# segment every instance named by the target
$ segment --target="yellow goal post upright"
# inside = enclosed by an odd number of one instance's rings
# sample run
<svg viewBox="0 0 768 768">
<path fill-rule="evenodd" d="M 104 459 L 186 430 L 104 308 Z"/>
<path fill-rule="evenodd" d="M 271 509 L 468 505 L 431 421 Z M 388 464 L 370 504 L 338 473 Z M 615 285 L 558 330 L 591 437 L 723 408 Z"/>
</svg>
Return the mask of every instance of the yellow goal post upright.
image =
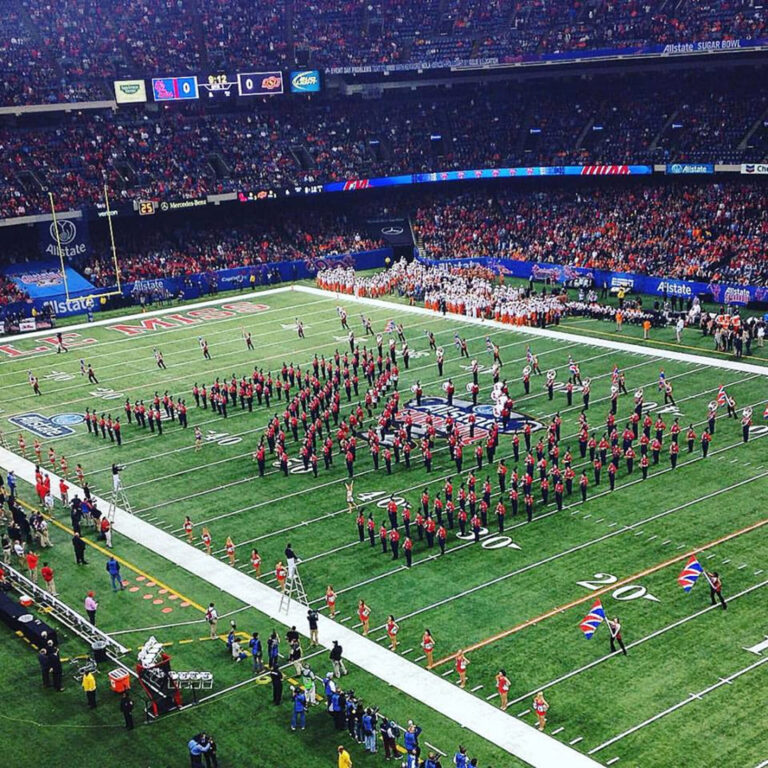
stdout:
<svg viewBox="0 0 768 768">
<path fill-rule="evenodd" d="M 107 186 L 104 183 L 104 192 L 105 208 L 110 238 L 110 247 L 116 279 L 116 290 L 82 297 L 83 301 L 105 299 L 109 297 L 122 295 L 121 274 L 117 258 L 116 246 Z M 60 233 L 53 194 L 49 192 L 49 199 L 53 224 L 59 258 L 61 272 L 67 303 L 70 299 L 69 288 L 60 237 Z"/>
</svg>

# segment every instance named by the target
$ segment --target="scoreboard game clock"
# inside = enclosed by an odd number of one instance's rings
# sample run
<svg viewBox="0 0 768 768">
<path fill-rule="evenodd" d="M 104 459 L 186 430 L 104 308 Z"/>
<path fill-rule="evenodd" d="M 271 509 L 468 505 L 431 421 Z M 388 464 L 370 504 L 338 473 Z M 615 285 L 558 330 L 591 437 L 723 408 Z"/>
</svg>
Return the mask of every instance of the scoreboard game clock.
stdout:
<svg viewBox="0 0 768 768">
<path fill-rule="evenodd" d="M 139 215 L 151 215 L 155 214 L 156 210 L 156 203 L 153 201 L 139 201 L 138 205 L 138 209 Z"/>
<path fill-rule="evenodd" d="M 237 81 L 230 78 L 229 74 L 221 73 L 214 73 L 200 78 L 199 83 L 199 87 L 206 92 L 209 98 L 230 97 L 233 92 L 233 88 L 237 85 Z"/>
<path fill-rule="evenodd" d="M 152 78 L 152 82 L 153 94 L 155 102 L 199 99 L 198 83 L 197 76 L 184 76 L 178 77 Z"/>
</svg>

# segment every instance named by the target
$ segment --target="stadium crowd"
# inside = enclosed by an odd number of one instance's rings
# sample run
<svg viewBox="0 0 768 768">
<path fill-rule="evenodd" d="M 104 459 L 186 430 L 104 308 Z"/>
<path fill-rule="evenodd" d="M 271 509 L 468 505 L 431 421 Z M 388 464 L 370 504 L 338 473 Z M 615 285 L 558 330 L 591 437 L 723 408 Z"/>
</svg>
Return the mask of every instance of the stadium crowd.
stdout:
<svg viewBox="0 0 768 768">
<path fill-rule="evenodd" d="M 765 255 L 768 221 L 762 202 L 764 195 L 761 185 L 715 184 L 628 187 L 604 185 L 532 192 L 504 190 L 494 193 L 439 196 L 418 209 L 414 222 L 415 235 L 426 257 L 435 259 L 486 256 L 691 279 L 765 284 L 768 280 L 768 260 Z"/>
<path fill-rule="evenodd" d="M 768 151 L 768 131 L 750 132 L 768 106 L 768 96 L 748 92 L 749 82 L 736 73 L 712 79 L 676 74 L 655 77 L 651 85 L 636 78 L 601 80 L 576 91 L 567 84 L 490 87 L 482 93 L 457 88 L 452 95 L 415 95 L 364 103 L 349 99 L 306 103 L 270 101 L 260 104 L 257 112 L 206 113 L 198 107 L 166 109 L 155 115 L 133 111 L 90 111 L 85 121 L 82 114 L 0 123 L 0 217 L 7 218 L 48 210 L 47 188 L 53 191 L 60 211 L 100 203 L 106 182 L 114 198 L 168 200 L 199 198 L 209 194 L 269 189 L 399 173 L 533 165 L 695 162 L 761 162 Z"/>
<path fill-rule="evenodd" d="M 4 74 L 0 95 L 3 105 L 100 100 L 111 96 L 111 81 L 117 77 L 148 77 L 227 68 L 258 67 L 269 70 L 305 62 L 315 67 L 424 64 L 481 59 L 509 63 L 526 56 L 654 44 L 660 45 L 706 41 L 716 46 L 724 41 L 761 38 L 765 33 L 765 10 L 750 0 L 715 0 L 705 3 L 670 3 L 665 0 L 586 0 L 531 0 L 506 4 L 497 0 L 382 0 L 372 3 L 314 1 L 300 10 L 292 3 L 209 2 L 148 0 L 106 1 L 95 4 L 87 0 L 70 0 L 60 8 L 46 0 L 1 1 L 0 29 L 7 32 L 0 43 L 0 59 Z"/>
</svg>

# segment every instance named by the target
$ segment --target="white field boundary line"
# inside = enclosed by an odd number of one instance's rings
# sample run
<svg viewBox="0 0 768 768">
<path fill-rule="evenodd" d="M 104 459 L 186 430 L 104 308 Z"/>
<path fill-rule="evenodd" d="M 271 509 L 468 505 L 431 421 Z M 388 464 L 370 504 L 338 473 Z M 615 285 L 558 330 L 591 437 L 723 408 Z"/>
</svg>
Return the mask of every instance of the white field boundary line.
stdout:
<svg viewBox="0 0 768 768">
<path fill-rule="evenodd" d="M 537 768 L 550 768 L 555 765 L 571 768 L 598 768 L 598 763 L 521 721 L 515 719 L 479 698 L 341 624 L 319 615 L 320 645 L 329 651 L 335 638 L 345 648 L 345 659 L 502 749 Z M 307 637 L 305 605 L 292 601 L 287 612 L 280 611 L 281 593 L 224 564 L 122 509 L 116 508 L 114 524 L 115 531 L 210 584 L 213 591 L 225 592 L 237 600 L 256 609 L 282 625 L 299 627 L 302 635 Z M 19 479 L 34 484 L 34 464 L 0 447 L 0 466 L 15 471 Z M 97 503 L 106 504 L 100 497 Z"/>
<path fill-rule="evenodd" d="M 595 346 L 653 357 L 734 371 L 757 374 L 768 378 L 768 367 L 738 361 L 722 360 L 705 356 L 654 348 L 646 348 L 636 344 L 588 337 L 588 343 Z M 484 320 L 458 315 L 452 315 L 467 324 L 480 326 L 506 329 L 511 333 L 520 333 L 530 336 L 554 339 L 570 342 L 582 341 L 586 337 L 565 332 L 526 326 L 522 328 L 492 320 Z M 428 317 L 439 314 L 422 307 L 413 307 L 375 299 L 342 294 L 344 302 L 353 302 L 367 306 L 386 307 L 396 307 L 400 312 Z M 333 293 L 306 286 L 296 286 L 297 291 L 314 295 L 337 295 Z"/>
<path fill-rule="evenodd" d="M 510 578 L 532 570 L 572 554 L 583 550 L 643 525 L 733 490 L 737 488 L 768 476 L 768 471 L 688 501 L 683 504 L 665 510 L 635 523 L 617 528 L 605 534 L 539 560 L 455 594 L 396 618 L 398 622 L 405 620 L 450 603 L 474 593 L 503 582 Z M 406 569 L 402 567 L 337 591 L 337 595 L 356 589 Z M 381 629 L 384 625 L 372 628 L 373 632 Z M 425 561 L 414 561 L 414 566 L 419 562 Z"/>
<path fill-rule="evenodd" d="M 529 698 L 539 691 L 543 691 L 595 667 L 621 653 L 621 649 L 605 655 L 587 664 L 550 681 L 536 686 L 530 691 L 514 699 L 509 699 L 509 704 L 519 703 Z M 720 604 L 708 606 L 690 615 L 684 617 L 628 644 L 627 649 L 636 647 L 696 618 L 715 609 L 720 609 Z M 730 602 L 768 585 L 768 579 L 727 597 Z"/>
<path fill-rule="evenodd" d="M 724 685 L 729 684 L 746 673 L 768 662 L 768 656 L 757 661 L 725 678 L 721 678 L 718 682 L 696 693 L 689 694 L 687 698 L 617 735 L 590 750 L 587 754 L 592 755 L 651 724 L 694 701 L 700 700 L 704 696 Z"/>
</svg>

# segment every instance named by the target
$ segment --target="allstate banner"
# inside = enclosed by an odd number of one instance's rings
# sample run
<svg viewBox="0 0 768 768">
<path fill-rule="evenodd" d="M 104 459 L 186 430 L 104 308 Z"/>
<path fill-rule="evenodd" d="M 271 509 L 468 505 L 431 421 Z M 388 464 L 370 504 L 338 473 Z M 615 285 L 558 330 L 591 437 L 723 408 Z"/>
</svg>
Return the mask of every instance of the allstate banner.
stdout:
<svg viewBox="0 0 768 768">
<path fill-rule="evenodd" d="M 86 219 L 75 219 L 57 218 L 55 223 L 51 221 L 38 224 L 38 229 L 41 255 L 41 259 L 52 259 L 59 263 L 59 245 L 65 262 L 72 259 L 80 259 L 87 260 L 91 253 L 88 223 Z"/>
</svg>

